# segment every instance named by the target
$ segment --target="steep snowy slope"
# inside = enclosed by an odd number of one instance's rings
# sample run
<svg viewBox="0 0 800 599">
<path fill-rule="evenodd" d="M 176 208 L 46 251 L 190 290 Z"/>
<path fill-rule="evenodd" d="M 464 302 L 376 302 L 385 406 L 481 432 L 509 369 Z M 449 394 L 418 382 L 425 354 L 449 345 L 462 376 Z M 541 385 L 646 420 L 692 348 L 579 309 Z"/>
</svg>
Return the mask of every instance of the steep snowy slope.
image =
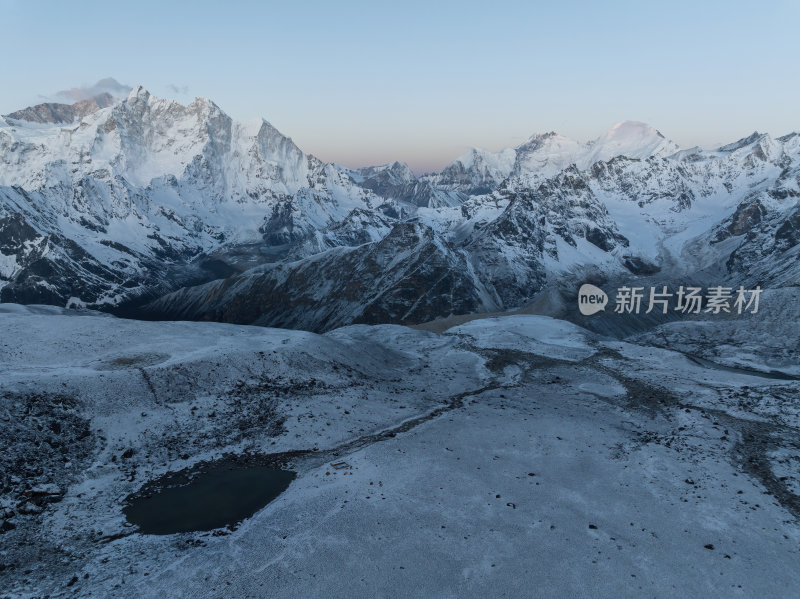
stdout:
<svg viewBox="0 0 800 599">
<path fill-rule="evenodd" d="M 665 157 L 671 155 L 681 149 L 677 144 L 667 139 L 658 131 L 647 124 L 636 121 L 624 121 L 619 123 L 596 140 L 588 144 L 587 151 L 582 154 L 577 162 L 579 167 L 586 168 L 599 161 L 607 161 L 618 156 L 636 159 L 645 159 L 651 157 Z"/>
<path fill-rule="evenodd" d="M 266 121 L 247 124 L 235 123 L 212 102 L 200 98 L 188 106 L 155 98 L 139 86 L 121 103 L 91 112 L 69 127 L 8 117 L 0 122 L 0 227 L 4 232 L 0 292 L 5 299 L 65 304 L 69 299 L 97 305 L 115 305 L 142 294 L 150 295 L 172 287 L 176 269 L 220 247 L 258 242 L 266 246 L 296 242 L 344 218 L 354 210 L 382 206 L 398 214 L 394 200 L 380 198 L 369 190 L 358 186 L 344 170 L 306 155 Z M 175 283 L 212 276 L 192 266 Z M 88 282 L 83 271 L 88 268 L 94 274 Z"/>
<path fill-rule="evenodd" d="M 513 171 L 516 176 L 527 174 L 540 178 L 554 175 L 574 164 L 582 163 L 582 157 L 586 152 L 586 145 L 553 132 L 532 135 L 524 144 L 516 147 L 516 156 Z"/>
<path fill-rule="evenodd" d="M 794 134 L 775 141 L 764 135 L 756 135 L 720 150 L 706 152 L 699 150 L 663 157 L 654 156 L 644 159 L 617 157 L 605 162 L 601 161 L 584 170 L 574 168 L 542 183 L 538 177 L 528 174 L 510 178 L 496 193 L 511 201 L 543 186 L 549 199 L 563 195 L 562 205 L 552 216 L 567 215 L 571 205 L 589 201 L 597 203 L 618 232 L 627 240 L 623 253 L 665 270 L 668 276 L 692 273 L 723 263 L 731 276 L 739 276 L 767 256 L 750 259 L 747 264 L 729 260 L 732 254 L 743 254 L 745 248 L 759 246 L 752 238 L 762 219 L 775 237 L 789 236 L 784 242 L 770 242 L 766 249 L 771 253 L 788 249 L 797 243 L 792 236 L 792 219 L 800 194 L 800 156 Z M 621 249 L 615 252 L 602 238 L 595 244 L 605 251 L 624 258 Z M 598 263 L 598 258 L 576 258 L 580 264 Z M 572 261 L 565 256 L 559 265 L 568 267 Z M 590 217 L 600 226 L 603 222 L 595 215 Z"/>
</svg>

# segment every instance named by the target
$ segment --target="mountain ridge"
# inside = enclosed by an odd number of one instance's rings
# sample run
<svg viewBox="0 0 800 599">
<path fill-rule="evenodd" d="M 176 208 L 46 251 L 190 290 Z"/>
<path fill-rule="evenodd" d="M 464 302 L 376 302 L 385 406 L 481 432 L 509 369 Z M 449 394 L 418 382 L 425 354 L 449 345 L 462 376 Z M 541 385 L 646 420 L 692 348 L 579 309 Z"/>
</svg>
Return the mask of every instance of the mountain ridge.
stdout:
<svg viewBox="0 0 800 599">
<path fill-rule="evenodd" d="M 194 314 L 199 319 L 222 311 L 237 323 L 262 310 L 254 322 L 293 324 L 319 331 L 358 318 L 404 322 L 448 316 L 464 310 L 493 311 L 522 306 L 558 279 L 573 278 L 590 268 L 608 278 L 651 276 L 677 277 L 717 265 L 731 277 L 756 272 L 788 285 L 794 267 L 770 268 L 766 262 L 783 259 L 796 243 L 795 209 L 800 192 L 800 137 L 793 133 L 777 138 L 757 133 L 714 150 L 682 149 L 644 122 L 623 121 L 592 142 L 579 143 L 552 132 L 534 135 L 515 148 L 493 153 L 473 148 L 438 173 L 416 177 L 404 163 L 349 169 L 317 160 L 265 120 L 237 123 L 211 100 L 199 98 L 187 105 L 157 98 L 138 85 L 122 101 L 89 112 L 68 126 L 0 118 L 0 300 L 81 305 L 116 311 L 135 306 L 167 316 Z M 314 278 L 283 286 L 285 295 L 322 303 L 329 308 L 294 314 L 274 294 L 263 304 L 229 292 L 269 283 L 265 272 L 314 272 Z M 439 298 L 400 292 L 408 264 L 428 264 L 422 246 L 438 266 L 414 284 L 435 286 L 449 268 L 452 292 L 442 290 Z M 179 304 L 201 305 L 219 277 L 238 280 L 225 295 L 239 310 L 192 312 Z M 409 263 L 380 262 L 393 273 L 360 273 L 364 257 L 393 243 Z M 410 223 L 431 243 L 403 248 Z M 325 260 L 326 270 L 307 269 L 337 247 Z M 412 308 L 422 296 L 426 310 Z M 338 282 L 351 280 L 348 291 Z"/>
</svg>

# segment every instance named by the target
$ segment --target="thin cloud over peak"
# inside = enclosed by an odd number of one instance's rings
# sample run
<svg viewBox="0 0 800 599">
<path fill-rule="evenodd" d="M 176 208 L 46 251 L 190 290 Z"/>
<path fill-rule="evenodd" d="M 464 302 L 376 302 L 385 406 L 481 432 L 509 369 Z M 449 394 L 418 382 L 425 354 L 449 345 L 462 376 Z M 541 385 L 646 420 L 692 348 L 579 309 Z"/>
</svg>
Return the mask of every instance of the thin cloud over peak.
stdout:
<svg viewBox="0 0 800 599">
<path fill-rule="evenodd" d="M 91 98 L 107 93 L 115 97 L 124 97 L 131 91 L 131 86 L 123 84 L 111 77 L 107 77 L 98 81 L 92 85 L 84 85 L 82 86 L 60 91 L 47 98 L 57 102 L 72 103 Z"/>
<path fill-rule="evenodd" d="M 166 88 L 176 94 L 183 95 L 187 95 L 189 92 L 189 87 L 186 85 L 179 85 L 171 83 L 166 86 Z"/>
</svg>

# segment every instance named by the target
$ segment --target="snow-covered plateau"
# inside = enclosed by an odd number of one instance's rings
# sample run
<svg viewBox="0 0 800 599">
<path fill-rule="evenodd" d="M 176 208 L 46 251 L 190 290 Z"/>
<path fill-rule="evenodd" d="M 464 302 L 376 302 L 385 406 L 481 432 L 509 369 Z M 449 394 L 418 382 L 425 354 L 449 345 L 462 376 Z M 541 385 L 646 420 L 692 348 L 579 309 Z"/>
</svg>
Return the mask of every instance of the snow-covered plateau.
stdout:
<svg viewBox="0 0 800 599">
<path fill-rule="evenodd" d="M 767 378 L 745 370 L 725 371 L 700 365 L 679 353 L 606 338 L 561 320 L 532 314 L 480 319 L 437 333 L 393 325 L 343 327 L 325 334 L 216 323 L 131 321 L 88 311 L 8 304 L 0 306 L 0 438 L 3 443 L 0 554 L 0 597 L 643 597 L 790 597 L 800 588 L 800 464 L 797 432 L 800 425 L 800 380 Z M 235 527 L 164 535 L 141 534 L 123 515 L 129 496 L 164 473 L 202 468 L 223 460 L 241 467 L 271 457 L 298 475 L 283 494 Z"/>
</svg>

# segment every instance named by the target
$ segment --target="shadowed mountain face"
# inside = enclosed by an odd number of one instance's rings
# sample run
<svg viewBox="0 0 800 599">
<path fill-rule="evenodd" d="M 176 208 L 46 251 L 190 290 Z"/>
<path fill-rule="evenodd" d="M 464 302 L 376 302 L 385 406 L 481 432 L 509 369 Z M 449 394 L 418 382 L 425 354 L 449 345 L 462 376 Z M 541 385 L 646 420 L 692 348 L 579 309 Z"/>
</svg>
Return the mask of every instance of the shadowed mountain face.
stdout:
<svg viewBox="0 0 800 599">
<path fill-rule="evenodd" d="M 322 332 L 353 323 L 390 323 L 410 324 L 432 320 L 443 315 L 497 310 L 496 305 L 468 264 L 466 254 L 440 243 L 431 229 L 419 223 L 397 223 L 383 240 L 354 247 L 338 248 L 304 260 L 274 264 L 193 288 L 185 288 L 164 296 L 147 306 L 142 314 L 165 319 L 211 320 L 225 322 L 301 329 Z"/>
<path fill-rule="evenodd" d="M 623 122 L 593 142 L 579 143 L 553 133 L 534 135 L 522 145 L 495 153 L 474 149 L 438 173 L 417 177 L 403 163 L 349 170 L 309 156 L 267 122 L 236 123 L 210 100 L 198 99 L 187 106 L 155 98 L 139 86 L 120 102 L 106 95 L 72 104 L 42 104 L 0 118 L 0 301 L 93 307 L 150 317 L 200 319 L 324 330 L 351 323 L 415 323 L 456 314 L 505 310 L 528 304 L 546 288 L 575 286 L 586 277 L 629 284 L 640 277 L 655 277 L 665 283 L 693 280 L 711 284 L 795 286 L 800 270 L 797 256 L 800 239 L 800 136 L 792 134 L 776 139 L 758 133 L 715 150 L 681 149 L 644 123 Z"/>
</svg>

